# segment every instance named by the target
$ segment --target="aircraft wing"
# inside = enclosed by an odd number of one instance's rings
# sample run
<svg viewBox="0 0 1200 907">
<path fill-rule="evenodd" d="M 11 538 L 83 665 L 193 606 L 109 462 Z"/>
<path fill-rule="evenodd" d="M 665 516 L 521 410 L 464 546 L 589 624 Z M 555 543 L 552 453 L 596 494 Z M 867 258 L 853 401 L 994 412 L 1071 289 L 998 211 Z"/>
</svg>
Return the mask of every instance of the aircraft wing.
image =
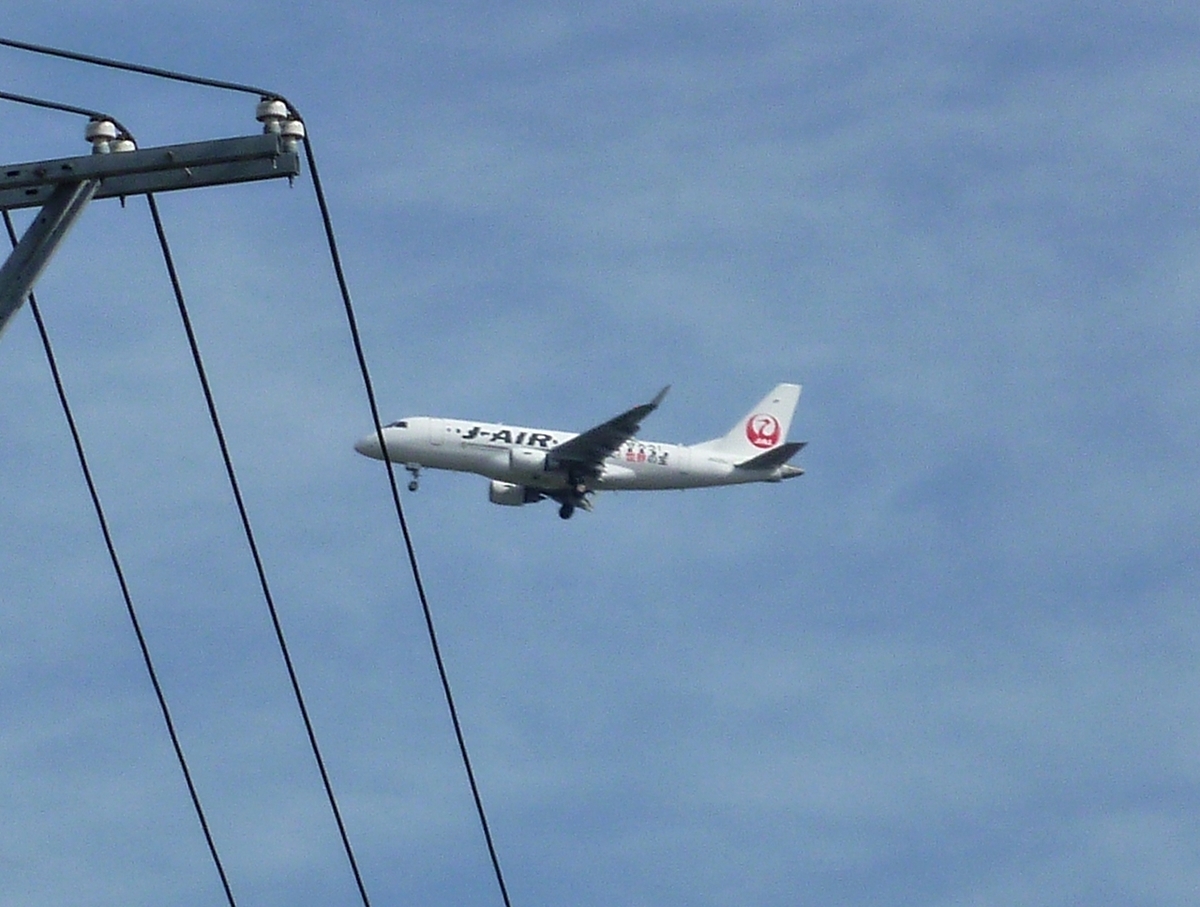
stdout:
<svg viewBox="0 0 1200 907">
<path fill-rule="evenodd" d="M 554 464 L 575 471 L 594 476 L 599 474 L 603 461 L 639 430 L 641 421 L 657 408 L 669 390 L 669 385 L 661 390 L 650 402 L 633 408 L 562 443 L 550 451 L 549 458 Z"/>
</svg>

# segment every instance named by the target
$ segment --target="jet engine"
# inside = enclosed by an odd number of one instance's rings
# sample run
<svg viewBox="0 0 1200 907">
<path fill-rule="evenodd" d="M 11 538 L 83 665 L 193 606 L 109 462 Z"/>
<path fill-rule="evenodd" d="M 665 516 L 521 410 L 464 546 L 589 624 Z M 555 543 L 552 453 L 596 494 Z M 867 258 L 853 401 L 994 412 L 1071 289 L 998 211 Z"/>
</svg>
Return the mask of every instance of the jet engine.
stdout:
<svg viewBox="0 0 1200 907">
<path fill-rule="evenodd" d="M 544 472 L 546 467 L 546 451 L 527 447 L 515 447 L 510 450 L 510 468 L 520 476 L 527 476 L 532 478 Z"/>
<path fill-rule="evenodd" d="M 491 480 L 489 488 L 489 502 L 496 504 L 510 506 L 521 506 L 527 503 L 534 503 L 541 500 L 543 495 L 536 490 L 520 485 L 495 480 Z"/>
</svg>

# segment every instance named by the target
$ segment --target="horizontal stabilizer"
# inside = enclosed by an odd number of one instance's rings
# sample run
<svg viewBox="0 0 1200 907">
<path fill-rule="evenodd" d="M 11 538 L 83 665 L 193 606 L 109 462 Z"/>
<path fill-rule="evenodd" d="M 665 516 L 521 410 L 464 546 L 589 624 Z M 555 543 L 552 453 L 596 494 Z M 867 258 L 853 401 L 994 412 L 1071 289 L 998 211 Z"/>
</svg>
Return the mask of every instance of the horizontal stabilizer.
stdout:
<svg viewBox="0 0 1200 907">
<path fill-rule="evenodd" d="M 735 468 L 749 470 L 761 470 L 772 469 L 784 464 L 801 449 L 805 446 L 807 442 L 788 442 L 737 464 Z"/>
</svg>

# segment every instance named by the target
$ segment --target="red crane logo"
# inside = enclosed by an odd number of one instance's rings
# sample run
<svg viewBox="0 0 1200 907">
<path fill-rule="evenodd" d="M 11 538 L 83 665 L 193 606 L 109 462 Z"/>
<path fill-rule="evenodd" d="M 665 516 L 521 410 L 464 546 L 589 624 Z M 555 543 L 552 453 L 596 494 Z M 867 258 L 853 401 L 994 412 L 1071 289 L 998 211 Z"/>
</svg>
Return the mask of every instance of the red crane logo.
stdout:
<svg viewBox="0 0 1200 907">
<path fill-rule="evenodd" d="M 766 449 L 775 446 L 781 439 L 781 428 L 779 422 L 772 414 L 755 414 L 748 419 L 746 425 L 746 435 L 751 444 L 756 447 Z"/>
</svg>

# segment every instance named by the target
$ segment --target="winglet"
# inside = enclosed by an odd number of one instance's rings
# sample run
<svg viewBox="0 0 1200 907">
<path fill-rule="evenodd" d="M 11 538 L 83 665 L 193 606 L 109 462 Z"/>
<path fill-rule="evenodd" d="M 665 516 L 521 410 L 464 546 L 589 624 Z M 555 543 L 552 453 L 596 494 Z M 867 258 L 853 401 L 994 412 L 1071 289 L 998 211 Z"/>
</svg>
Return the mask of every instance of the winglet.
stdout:
<svg viewBox="0 0 1200 907">
<path fill-rule="evenodd" d="M 661 403 L 672 386 L 668 384 L 662 388 L 658 394 L 653 398 L 649 405 L 652 407 L 657 408 Z"/>
</svg>

